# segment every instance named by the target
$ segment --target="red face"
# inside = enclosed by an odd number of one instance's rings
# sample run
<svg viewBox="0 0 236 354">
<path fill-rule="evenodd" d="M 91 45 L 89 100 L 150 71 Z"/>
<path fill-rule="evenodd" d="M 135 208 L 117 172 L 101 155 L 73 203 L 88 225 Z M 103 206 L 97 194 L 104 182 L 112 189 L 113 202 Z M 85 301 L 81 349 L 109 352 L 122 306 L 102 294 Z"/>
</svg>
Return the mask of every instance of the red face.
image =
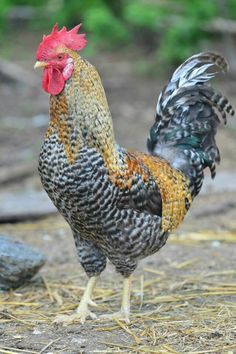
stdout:
<svg viewBox="0 0 236 354">
<path fill-rule="evenodd" d="M 71 76 L 73 72 L 74 64 L 73 60 L 67 53 L 58 51 L 60 52 L 52 52 L 50 56 L 46 57 L 46 56 L 41 60 L 37 61 L 35 67 L 44 67 L 42 83 L 42 86 L 45 91 L 53 95 L 57 95 L 64 89 L 65 83 Z"/>
</svg>

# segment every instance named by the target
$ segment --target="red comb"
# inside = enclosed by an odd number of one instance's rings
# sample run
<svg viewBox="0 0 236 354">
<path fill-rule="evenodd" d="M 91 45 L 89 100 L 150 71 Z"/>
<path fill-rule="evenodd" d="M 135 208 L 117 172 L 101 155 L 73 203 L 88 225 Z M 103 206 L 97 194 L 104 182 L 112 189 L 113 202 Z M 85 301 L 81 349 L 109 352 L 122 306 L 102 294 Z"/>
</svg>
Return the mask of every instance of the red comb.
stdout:
<svg viewBox="0 0 236 354">
<path fill-rule="evenodd" d="M 39 45 L 36 55 L 37 60 L 41 60 L 48 55 L 46 54 L 60 45 L 64 45 L 68 48 L 75 51 L 78 51 L 82 49 L 86 46 L 87 42 L 85 38 L 85 34 L 79 34 L 77 33 L 80 27 L 81 27 L 81 23 L 69 31 L 66 30 L 68 29 L 64 26 L 59 32 L 58 28 L 58 24 L 55 24 L 50 34 L 46 36 L 44 35 L 42 40 L 40 44 Z"/>
</svg>

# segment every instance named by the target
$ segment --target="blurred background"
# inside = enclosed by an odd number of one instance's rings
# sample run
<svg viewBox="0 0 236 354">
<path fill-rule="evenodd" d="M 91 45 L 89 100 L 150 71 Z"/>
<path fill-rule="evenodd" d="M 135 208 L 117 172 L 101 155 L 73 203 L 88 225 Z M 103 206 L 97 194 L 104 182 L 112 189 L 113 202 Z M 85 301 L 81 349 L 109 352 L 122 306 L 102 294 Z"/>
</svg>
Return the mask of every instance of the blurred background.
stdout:
<svg viewBox="0 0 236 354">
<path fill-rule="evenodd" d="M 236 0 L 193 1 L 183 0 L 119 0 L 115 1 L 101 0 L 0 0 L 0 7 L 0 164 L 1 168 L 0 173 L 0 221 L 8 222 L 43 216 L 55 211 L 48 201 L 42 189 L 37 172 L 37 160 L 42 140 L 48 124 L 48 96 L 41 90 L 41 73 L 33 70 L 36 49 L 44 34 L 49 33 L 56 21 L 61 26 L 65 25 L 71 28 L 78 23 L 83 22 L 82 30 L 87 34 L 88 44 L 82 55 L 90 60 L 97 68 L 101 75 L 113 116 L 117 140 L 123 146 L 145 150 L 148 130 L 153 122 L 156 102 L 159 93 L 174 68 L 189 56 L 202 50 L 213 50 L 221 53 L 228 59 L 230 66 L 229 74 L 219 77 L 215 85 L 228 96 L 236 107 L 236 64 L 235 60 L 236 48 Z M 236 126 L 235 119 L 231 119 L 225 129 L 220 129 L 218 139 L 223 161 L 219 169 L 218 183 L 209 184 L 213 191 L 218 188 L 224 192 L 235 188 L 235 176 Z M 42 204 L 37 202 L 42 196 Z M 228 178 L 225 184 L 225 172 Z"/>
<path fill-rule="evenodd" d="M 97 68 L 101 75 L 113 116 L 117 140 L 123 146 L 145 150 L 148 130 L 153 121 L 156 102 L 159 93 L 171 73 L 178 64 L 189 56 L 201 50 L 213 50 L 224 54 L 230 63 L 230 72 L 215 83 L 235 104 L 236 48 L 236 0 L 193 1 L 183 0 L 119 0 L 115 1 L 103 0 L 0 0 L 0 146 L 1 150 L 0 161 L 0 193 L 1 197 L 0 218 L 2 222 L 21 220 L 44 215 L 51 211 L 47 199 L 41 208 L 34 193 L 39 192 L 45 198 L 37 173 L 37 158 L 48 122 L 48 97 L 41 89 L 41 73 L 33 71 L 36 50 L 43 34 L 49 33 L 56 21 L 61 26 L 65 25 L 70 28 L 79 23 L 83 22 L 82 31 L 87 33 L 88 44 L 82 55 L 90 60 Z M 232 118 L 226 128 L 221 130 L 218 139 L 223 155 L 221 169 L 234 170 L 236 164 L 234 156 L 236 149 L 236 122 Z"/>
</svg>

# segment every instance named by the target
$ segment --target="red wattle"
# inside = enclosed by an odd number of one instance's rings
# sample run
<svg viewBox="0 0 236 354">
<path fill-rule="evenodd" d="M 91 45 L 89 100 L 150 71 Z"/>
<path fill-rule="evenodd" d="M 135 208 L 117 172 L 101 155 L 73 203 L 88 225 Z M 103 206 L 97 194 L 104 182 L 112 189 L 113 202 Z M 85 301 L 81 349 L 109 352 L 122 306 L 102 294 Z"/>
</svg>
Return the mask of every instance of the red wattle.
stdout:
<svg viewBox="0 0 236 354">
<path fill-rule="evenodd" d="M 45 67 L 43 73 L 42 86 L 45 91 L 50 94 L 55 95 L 59 94 L 63 89 L 65 84 L 65 80 L 62 74 L 59 69 L 50 67 Z"/>
</svg>

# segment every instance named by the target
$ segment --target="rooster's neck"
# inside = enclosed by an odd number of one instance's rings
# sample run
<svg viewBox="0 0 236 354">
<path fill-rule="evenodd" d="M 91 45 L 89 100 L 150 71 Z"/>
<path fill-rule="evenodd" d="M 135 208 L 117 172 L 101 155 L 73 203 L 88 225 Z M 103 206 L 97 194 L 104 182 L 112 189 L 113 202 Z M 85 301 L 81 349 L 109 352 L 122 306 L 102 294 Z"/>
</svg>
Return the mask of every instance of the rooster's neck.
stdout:
<svg viewBox="0 0 236 354">
<path fill-rule="evenodd" d="M 47 135 L 56 133 L 64 146 L 65 152 L 70 163 L 75 162 L 79 151 L 82 147 L 87 146 L 97 149 L 102 156 L 105 163 L 110 168 L 117 163 L 118 155 L 115 140 L 111 115 L 103 87 L 99 75 L 94 67 L 86 61 L 78 57 L 75 61 L 74 72 L 70 79 L 66 82 L 64 90 L 58 95 L 50 97 L 50 123 Z"/>
</svg>

